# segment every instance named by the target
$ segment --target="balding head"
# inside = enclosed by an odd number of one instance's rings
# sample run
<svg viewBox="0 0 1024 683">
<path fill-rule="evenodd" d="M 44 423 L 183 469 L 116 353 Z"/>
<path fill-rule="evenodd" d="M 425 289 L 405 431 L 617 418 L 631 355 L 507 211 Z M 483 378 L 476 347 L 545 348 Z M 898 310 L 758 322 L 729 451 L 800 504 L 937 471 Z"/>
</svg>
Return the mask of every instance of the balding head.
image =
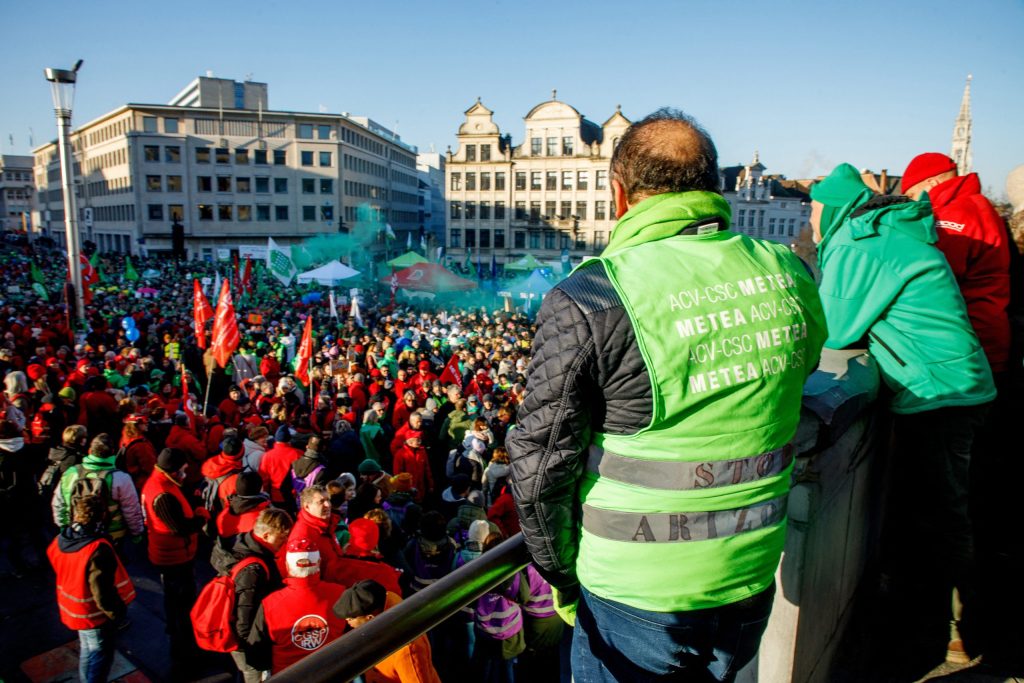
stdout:
<svg viewBox="0 0 1024 683">
<path fill-rule="evenodd" d="M 720 193 L 720 188 L 716 148 L 707 133 L 690 117 L 677 110 L 663 108 L 632 125 L 622 137 L 612 156 L 611 167 L 612 179 L 620 184 L 627 203 L 632 206 L 650 196 L 671 192 L 681 192 L 698 190 Z M 617 207 L 623 213 L 626 207 Z"/>
</svg>

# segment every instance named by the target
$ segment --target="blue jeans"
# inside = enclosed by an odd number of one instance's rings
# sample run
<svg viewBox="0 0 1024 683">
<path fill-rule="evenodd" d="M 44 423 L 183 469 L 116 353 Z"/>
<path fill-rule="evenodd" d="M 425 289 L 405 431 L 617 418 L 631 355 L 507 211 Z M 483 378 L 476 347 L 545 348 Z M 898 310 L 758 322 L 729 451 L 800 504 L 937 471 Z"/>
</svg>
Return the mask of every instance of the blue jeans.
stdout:
<svg viewBox="0 0 1024 683">
<path fill-rule="evenodd" d="M 775 591 L 774 584 L 766 590 L 737 603 L 715 608 L 673 613 L 650 612 L 601 598 L 581 587 L 572 646 L 572 673 L 576 683 L 599 683 L 617 681 L 664 681 L 723 682 L 732 681 L 736 675 L 756 654 L 770 613 Z"/>
<path fill-rule="evenodd" d="M 79 678 L 82 683 L 106 683 L 113 663 L 115 646 L 114 627 L 108 623 L 97 628 L 78 631 L 79 639 Z"/>
</svg>

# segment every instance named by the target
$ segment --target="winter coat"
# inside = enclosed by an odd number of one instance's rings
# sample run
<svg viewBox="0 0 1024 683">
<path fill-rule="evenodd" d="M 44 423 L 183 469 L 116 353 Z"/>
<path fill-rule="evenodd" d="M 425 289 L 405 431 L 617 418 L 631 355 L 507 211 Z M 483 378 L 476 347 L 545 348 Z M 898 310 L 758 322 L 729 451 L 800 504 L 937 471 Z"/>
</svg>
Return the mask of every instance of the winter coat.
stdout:
<svg viewBox="0 0 1024 683">
<path fill-rule="evenodd" d="M 971 324 L 979 338 L 993 371 L 998 373 L 1007 370 L 1010 344 L 1010 327 L 1007 311 L 1010 301 L 1010 247 L 1003 221 L 989 201 L 981 192 L 981 185 L 976 173 L 950 179 L 932 188 L 927 195 L 933 209 L 939 249 L 943 252 L 955 276 L 966 305 Z"/>
<path fill-rule="evenodd" d="M 282 578 L 275 562 L 273 550 L 262 543 L 250 533 L 242 533 L 228 551 L 215 545 L 211 560 L 214 569 L 221 575 L 227 575 L 238 562 L 249 557 L 260 558 L 266 566 L 266 570 L 258 563 L 251 563 L 239 572 L 235 579 L 235 615 L 233 626 L 240 647 L 243 651 L 248 645 L 247 641 L 259 607 L 265 597 L 283 586 Z"/>
<path fill-rule="evenodd" d="M 364 674 L 367 683 L 440 683 L 440 679 L 433 665 L 431 648 L 427 635 L 422 635 L 391 654 Z M 401 602 L 401 596 L 389 591 L 386 597 L 385 610 L 389 609 Z"/>
<path fill-rule="evenodd" d="M 902 414 L 986 403 L 996 398 L 990 366 L 969 321 L 964 301 L 945 256 L 933 246 L 937 243 L 931 208 L 926 201 L 913 202 L 900 197 L 875 197 L 859 204 L 851 203 L 839 210 L 829 226 L 822 226 L 823 237 L 818 249 L 822 278 L 819 290 L 829 329 L 828 348 L 842 349 L 868 339 L 868 349 L 878 363 L 882 377 L 894 394 L 891 404 L 893 412 Z"/>
</svg>

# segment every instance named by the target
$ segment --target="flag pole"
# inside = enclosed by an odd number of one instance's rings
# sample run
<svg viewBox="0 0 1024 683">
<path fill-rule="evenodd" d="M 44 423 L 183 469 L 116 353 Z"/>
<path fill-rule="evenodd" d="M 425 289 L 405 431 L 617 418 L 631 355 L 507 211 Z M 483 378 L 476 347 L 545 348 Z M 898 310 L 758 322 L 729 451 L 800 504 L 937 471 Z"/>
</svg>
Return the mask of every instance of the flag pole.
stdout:
<svg viewBox="0 0 1024 683">
<path fill-rule="evenodd" d="M 212 384 L 212 379 L 209 372 L 207 374 L 207 383 L 204 400 L 203 407 L 203 413 L 204 419 L 207 415 L 208 405 L 210 390 Z"/>
</svg>

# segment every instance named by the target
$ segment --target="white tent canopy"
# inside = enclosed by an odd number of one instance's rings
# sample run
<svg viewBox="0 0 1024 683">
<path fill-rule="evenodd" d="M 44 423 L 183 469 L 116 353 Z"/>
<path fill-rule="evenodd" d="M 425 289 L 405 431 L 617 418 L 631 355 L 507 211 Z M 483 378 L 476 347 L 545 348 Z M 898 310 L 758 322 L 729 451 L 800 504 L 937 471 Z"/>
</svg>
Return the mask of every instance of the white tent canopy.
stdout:
<svg viewBox="0 0 1024 683">
<path fill-rule="evenodd" d="M 342 281 L 359 275 L 359 272 L 335 260 L 314 269 L 300 274 L 296 278 L 299 283 L 305 283 L 316 282 L 322 285 L 329 286 L 339 285 Z"/>
</svg>

